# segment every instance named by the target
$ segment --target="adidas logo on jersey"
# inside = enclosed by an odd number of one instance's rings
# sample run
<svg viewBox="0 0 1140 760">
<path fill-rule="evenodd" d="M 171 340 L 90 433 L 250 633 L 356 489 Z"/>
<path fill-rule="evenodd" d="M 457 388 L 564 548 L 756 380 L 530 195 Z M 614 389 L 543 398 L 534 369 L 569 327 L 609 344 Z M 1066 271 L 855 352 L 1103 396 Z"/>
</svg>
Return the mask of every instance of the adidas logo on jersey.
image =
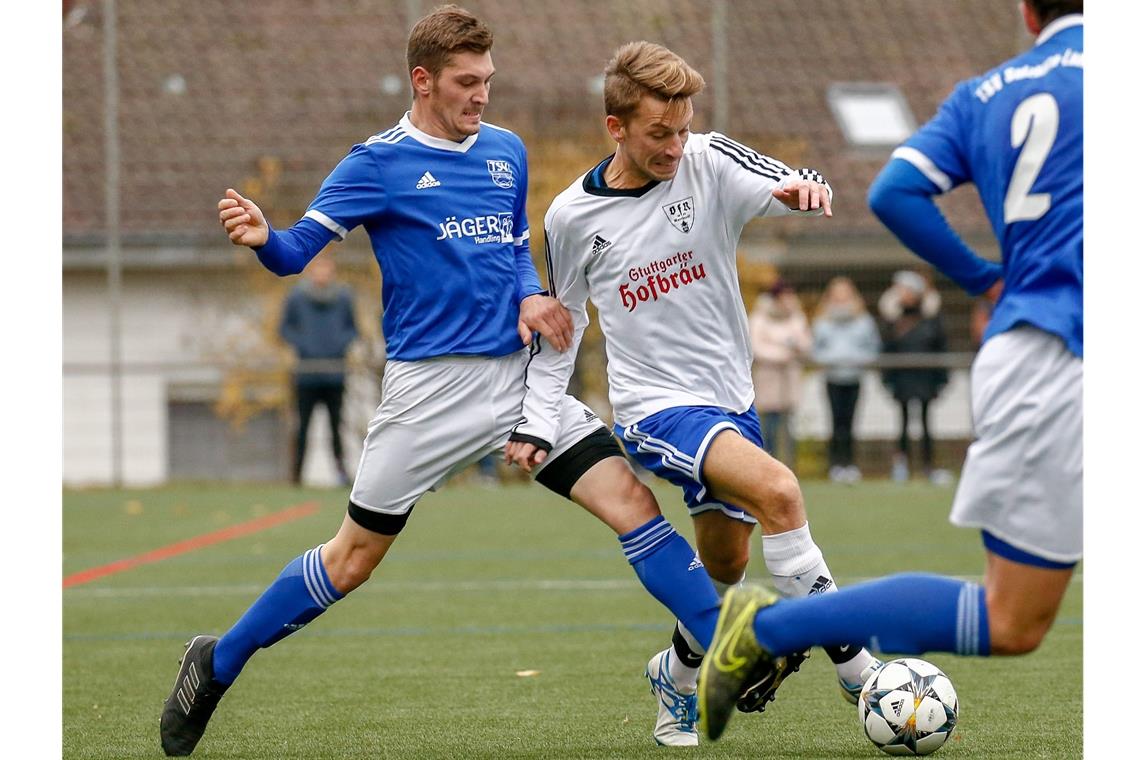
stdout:
<svg viewBox="0 0 1140 760">
<path fill-rule="evenodd" d="M 419 180 L 416 185 L 416 189 L 423 189 L 441 186 L 441 182 L 436 179 L 429 171 L 426 171 Z"/>
<path fill-rule="evenodd" d="M 598 415 L 588 408 L 584 408 L 584 417 L 586 422 L 590 422 L 594 420 L 598 419 Z"/>
<path fill-rule="evenodd" d="M 612 246 L 611 242 L 606 240 L 599 235 L 595 235 L 592 245 L 591 255 L 596 255 L 602 252 Z"/>
</svg>

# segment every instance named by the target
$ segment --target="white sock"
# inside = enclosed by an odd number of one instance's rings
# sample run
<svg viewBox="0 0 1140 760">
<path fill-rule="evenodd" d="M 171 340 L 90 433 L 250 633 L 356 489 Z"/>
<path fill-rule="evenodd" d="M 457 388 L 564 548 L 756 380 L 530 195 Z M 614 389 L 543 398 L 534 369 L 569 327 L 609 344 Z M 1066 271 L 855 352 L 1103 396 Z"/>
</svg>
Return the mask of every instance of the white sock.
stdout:
<svg viewBox="0 0 1140 760">
<path fill-rule="evenodd" d="M 764 560 L 777 592 L 783 597 L 802 597 L 828 590 L 834 586 L 834 581 L 821 552 L 811 537 L 809 527 L 806 523 L 802 527 L 786 532 L 762 537 Z"/>
<path fill-rule="evenodd" d="M 831 573 L 820 550 L 811 537 L 809 527 L 806 523 L 802 527 L 783 533 L 763 536 L 763 550 L 766 566 L 773 579 L 773 583 L 778 593 L 785 597 L 803 597 L 820 593 L 827 593 L 837 590 Z M 846 681 L 853 682 L 861 680 L 861 672 L 875 659 L 867 650 L 861 649 L 854 657 L 844 662 L 835 664 L 838 675 Z"/>
<path fill-rule="evenodd" d="M 862 673 L 870 663 L 874 661 L 874 657 L 870 652 L 865 649 L 860 649 L 859 653 L 851 659 L 841 663 L 835 663 L 837 675 L 845 681 L 850 683 L 863 682 Z"/>
<path fill-rule="evenodd" d="M 671 654 L 668 668 L 669 674 L 681 692 L 686 693 L 691 693 L 696 690 L 699 667 L 691 667 L 683 663 L 674 648 Z"/>
</svg>

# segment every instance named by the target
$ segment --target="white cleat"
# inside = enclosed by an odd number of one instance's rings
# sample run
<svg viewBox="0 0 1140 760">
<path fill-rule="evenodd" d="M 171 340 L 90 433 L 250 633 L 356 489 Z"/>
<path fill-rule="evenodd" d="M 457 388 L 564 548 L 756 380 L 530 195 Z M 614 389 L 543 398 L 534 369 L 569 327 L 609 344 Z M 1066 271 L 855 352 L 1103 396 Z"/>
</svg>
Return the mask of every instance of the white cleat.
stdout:
<svg viewBox="0 0 1140 760">
<path fill-rule="evenodd" d="M 883 666 L 883 662 L 877 658 L 873 658 L 871 662 L 862 672 L 858 681 L 854 682 L 850 682 L 840 677 L 839 680 L 839 685 L 843 698 L 849 703 L 857 706 L 863 686 L 870 679 L 873 674 Z"/>
<path fill-rule="evenodd" d="M 659 704 L 658 718 L 654 732 L 654 736 L 658 744 L 665 746 L 698 746 L 697 721 L 697 698 L 695 690 L 691 693 L 681 692 L 669 672 L 669 666 L 672 655 L 672 648 L 668 648 L 654 656 L 647 665 L 645 674 L 649 681 L 651 689 Z"/>
</svg>

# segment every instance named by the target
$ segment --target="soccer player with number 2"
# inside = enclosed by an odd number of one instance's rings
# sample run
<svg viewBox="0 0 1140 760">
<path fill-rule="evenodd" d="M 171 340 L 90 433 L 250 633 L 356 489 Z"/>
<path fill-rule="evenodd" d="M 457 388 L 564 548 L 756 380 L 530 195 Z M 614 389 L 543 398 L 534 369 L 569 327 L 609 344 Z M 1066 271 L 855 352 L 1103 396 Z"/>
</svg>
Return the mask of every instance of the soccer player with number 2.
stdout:
<svg viewBox="0 0 1140 760">
<path fill-rule="evenodd" d="M 851 641 L 906 655 L 940 650 L 965 655 L 1016 655 L 1036 649 L 1054 621 L 1075 566 L 1082 556 L 1083 400 L 1083 0 L 1023 0 L 1021 10 L 1026 29 L 1037 38 L 1032 48 L 981 76 L 960 83 L 933 118 L 897 149 L 869 191 L 870 207 L 902 242 L 973 294 L 1001 291 L 972 371 L 972 406 L 977 440 L 970 446 L 950 515 L 953 524 L 980 529 L 987 560 L 983 585 L 935 575 L 900 574 L 808 599 L 782 600 L 758 587 L 743 588 L 726 597 L 699 690 L 706 728 L 714 738 L 722 732 L 738 693 L 741 671 L 751 671 L 809 646 Z M 931 197 L 968 182 L 975 184 L 1000 245 L 1002 264 L 987 262 L 965 246 L 940 214 Z"/>
</svg>

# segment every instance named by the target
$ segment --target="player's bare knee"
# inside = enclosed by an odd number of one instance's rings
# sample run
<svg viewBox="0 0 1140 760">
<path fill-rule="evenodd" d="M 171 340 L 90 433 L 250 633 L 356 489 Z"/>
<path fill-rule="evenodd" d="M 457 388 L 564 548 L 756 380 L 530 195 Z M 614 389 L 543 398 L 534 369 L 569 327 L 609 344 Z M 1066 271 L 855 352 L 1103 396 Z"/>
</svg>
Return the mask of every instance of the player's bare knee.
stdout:
<svg viewBox="0 0 1140 760">
<path fill-rule="evenodd" d="M 794 529 L 801 526 L 805 520 L 803 498 L 798 480 L 788 467 L 781 465 L 777 468 L 773 468 L 765 483 L 765 487 L 754 506 L 760 516 L 767 532 L 776 533 Z"/>
<path fill-rule="evenodd" d="M 733 584 L 739 582 L 744 575 L 750 558 L 748 550 L 744 549 L 743 551 L 733 555 L 718 557 L 707 559 L 701 555 L 701 560 L 709 576 L 715 581 L 727 584 Z"/>
<path fill-rule="evenodd" d="M 630 473 L 629 477 L 624 480 L 619 490 L 619 497 L 628 513 L 632 515 L 636 515 L 639 521 L 644 522 L 654 518 L 660 514 L 660 508 L 651 490 L 634 475 Z"/>
<path fill-rule="evenodd" d="M 365 543 L 351 543 L 337 542 L 335 540 L 326 545 L 322 551 L 322 561 L 331 583 L 341 594 L 347 594 L 367 581 L 384 556 L 384 551 L 377 546 Z"/>
<path fill-rule="evenodd" d="M 379 564 L 381 557 L 366 548 L 357 546 L 351 549 L 336 561 L 326 564 L 326 570 L 333 585 L 341 593 L 346 594 L 357 588 L 369 579 L 373 571 Z"/>
</svg>

